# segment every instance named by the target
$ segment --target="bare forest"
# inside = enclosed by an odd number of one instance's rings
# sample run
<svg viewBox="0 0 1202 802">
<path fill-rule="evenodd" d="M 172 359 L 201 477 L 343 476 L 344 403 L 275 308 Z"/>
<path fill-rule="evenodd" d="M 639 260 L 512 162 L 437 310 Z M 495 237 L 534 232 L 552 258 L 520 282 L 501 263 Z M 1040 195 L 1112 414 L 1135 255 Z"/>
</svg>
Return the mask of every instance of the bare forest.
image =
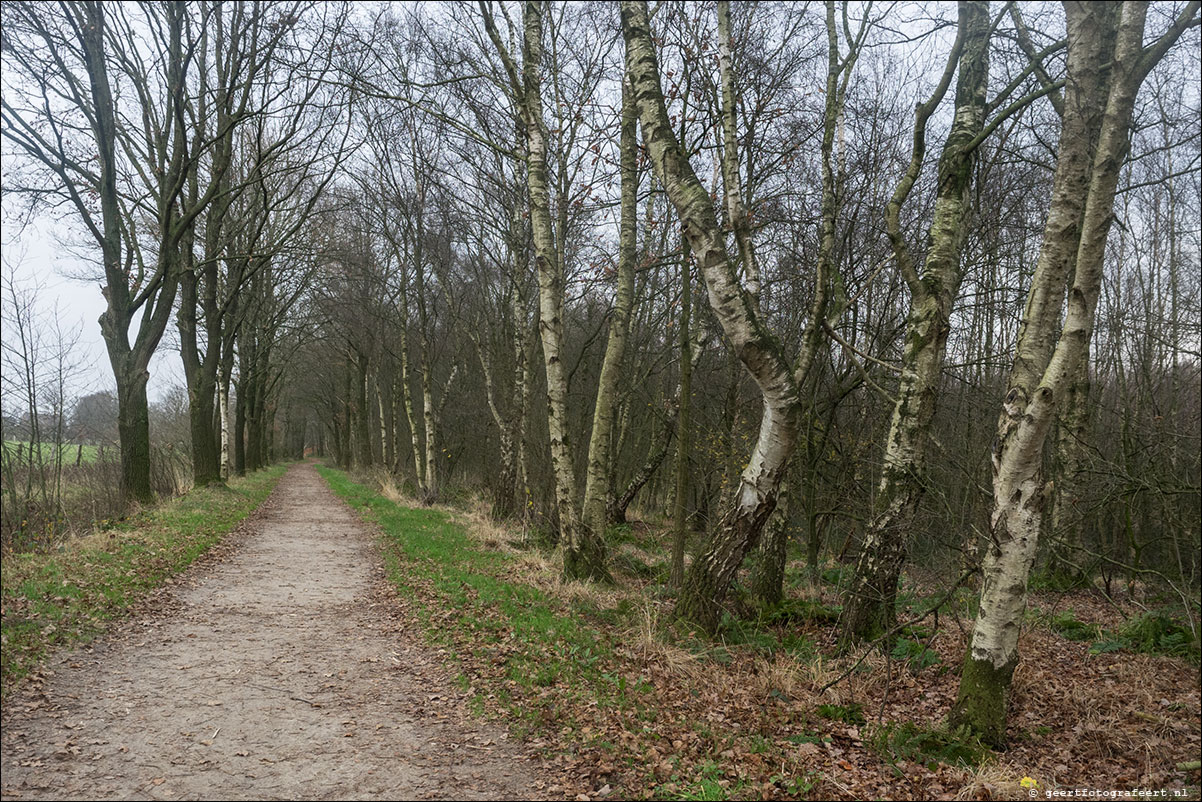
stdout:
<svg viewBox="0 0 1202 802">
<path fill-rule="evenodd" d="M 295 549 L 325 549 L 299 533 L 348 502 L 378 542 L 360 570 L 388 572 L 398 629 L 477 721 L 499 728 L 532 768 L 484 798 L 1021 798 L 1078 792 L 1199 799 L 1202 578 L 1202 95 L 1199 0 L 1151 2 L 645 2 L 414 2 L 5 0 L 0 6 L 3 281 L 4 798 L 59 798 L 28 777 L 10 785 L 10 767 L 38 730 L 12 702 L 50 682 L 46 659 L 123 628 L 123 616 L 171 616 L 156 588 L 211 546 L 169 545 L 107 579 L 94 570 L 127 554 L 144 517 L 167 543 L 239 507 L 248 518 L 197 572 L 250 556 L 283 506 L 298 510 Z M 367 786 L 242 788 L 229 774 L 221 785 L 184 785 L 185 798 L 370 798 Z M 73 256 L 76 285 L 104 299 L 98 322 L 44 302 L 58 249 Z M 461 796 L 467 782 L 448 768 L 435 787 L 397 785 L 383 797 Z M 125 582 L 139 585 L 122 615 L 76 610 L 74 599 L 126 599 Z M 87 379 L 80 342 L 101 342 L 104 386 Z M 8 246 L 49 223 L 64 235 L 41 250 Z M 166 354 L 180 386 L 154 397 L 150 375 Z M 168 526 L 153 510 L 192 498 L 201 511 Z M 107 799 L 102 786 L 63 784 L 61 794 Z M 389 693 L 430 695 L 405 678 Z"/>
</svg>

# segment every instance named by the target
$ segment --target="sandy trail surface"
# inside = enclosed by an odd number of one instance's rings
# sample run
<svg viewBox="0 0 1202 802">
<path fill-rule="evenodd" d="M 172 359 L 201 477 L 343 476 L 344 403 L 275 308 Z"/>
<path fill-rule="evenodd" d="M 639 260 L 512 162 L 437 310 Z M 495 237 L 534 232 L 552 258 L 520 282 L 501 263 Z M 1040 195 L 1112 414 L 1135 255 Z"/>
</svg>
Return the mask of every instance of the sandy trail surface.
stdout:
<svg viewBox="0 0 1202 802">
<path fill-rule="evenodd" d="M 265 504 L 211 558 L 182 575 L 145 610 L 87 648 L 54 658 L 41 681 L 26 682 L 4 706 L 2 788 L 4 799 L 520 799 L 543 797 L 539 766 L 499 729 L 470 718 L 435 654 L 401 618 L 372 550 L 372 537 L 357 517 L 334 496 L 310 464 L 294 465 Z"/>
</svg>

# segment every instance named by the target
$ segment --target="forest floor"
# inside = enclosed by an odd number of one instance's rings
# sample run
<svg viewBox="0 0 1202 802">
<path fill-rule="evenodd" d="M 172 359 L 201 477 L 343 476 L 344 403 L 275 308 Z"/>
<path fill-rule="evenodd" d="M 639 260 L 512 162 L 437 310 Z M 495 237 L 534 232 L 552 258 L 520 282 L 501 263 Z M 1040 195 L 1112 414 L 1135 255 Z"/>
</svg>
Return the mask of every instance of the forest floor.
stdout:
<svg viewBox="0 0 1202 802">
<path fill-rule="evenodd" d="M 609 533 L 616 587 L 561 581 L 556 558 L 519 531 L 494 525 L 479 511 L 415 508 L 392 488 L 357 484 L 339 472 L 321 469 L 347 510 L 308 464 L 295 466 L 254 516 L 202 560 L 91 645 L 57 655 L 6 695 L 3 717 L 3 799 L 399 799 L 858 799 L 1199 798 L 1198 754 L 1202 746 L 1202 699 L 1196 658 L 1135 653 L 1125 622 L 1155 599 L 1106 602 L 1094 593 L 1033 592 L 1021 640 L 1007 750 L 994 752 L 941 728 L 956 691 L 972 594 L 965 589 L 937 616 L 927 616 L 890 650 L 838 657 L 832 645 L 842 567 L 833 565 L 818 579 L 791 565 L 787 602 L 767 612 L 736 596 L 721 638 L 703 638 L 669 622 L 673 596 L 664 584 L 667 542 L 662 530 L 639 523 Z M 941 586 L 907 576 L 902 617 L 923 613 Z"/>
<path fill-rule="evenodd" d="M 335 499 L 310 464 L 294 466 L 267 501 L 234 535 L 90 646 L 58 654 L 5 698 L 3 716 L 2 794 L 4 799 L 461 799 L 542 798 L 546 784 L 537 761 L 501 728 L 468 715 L 436 651 L 424 646 L 394 610 L 395 592 L 385 583 L 371 536 L 357 518 Z"/>
<path fill-rule="evenodd" d="M 609 532 L 610 564 L 618 581 L 614 587 L 562 581 L 557 558 L 519 531 L 492 523 L 482 509 L 419 509 L 392 486 L 358 485 L 339 472 L 322 470 L 336 492 L 380 528 L 388 574 L 401 591 L 403 614 L 425 628 L 427 641 L 441 649 L 476 710 L 505 724 L 517 738 L 547 754 L 569 799 L 947 799 L 1136 798 L 1199 799 L 1198 755 L 1202 748 L 1202 698 L 1197 660 L 1177 630 L 1152 635 L 1152 650 L 1180 651 L 1182 656 L 1136 653 L 1141 610 L 1173 609 L 1147 588 L 1136 588 L 1137 597 L 1107 602 L 1094 592 L 1031 592 L 1011 702 L 1007 750 L 996 751 L 946 731 L 943 723 L 955 697 L 976 594 L 963 587 L 938 616 L 928 615 L 890 649 L 838 656 L 834 642 L 838 602 L 848 566 L 832 565 L 816 579 L 791 562 L 785 604 L 763 611 L 736 592 L 720 638 L 703 638 L 670 621 L 674 597 L 667 585 L 667 529 L 638 522 Z M 913 570 L 900 593 L 902 620 L 921 616 L 947 589 L 939 577 Z"/>
</svg>

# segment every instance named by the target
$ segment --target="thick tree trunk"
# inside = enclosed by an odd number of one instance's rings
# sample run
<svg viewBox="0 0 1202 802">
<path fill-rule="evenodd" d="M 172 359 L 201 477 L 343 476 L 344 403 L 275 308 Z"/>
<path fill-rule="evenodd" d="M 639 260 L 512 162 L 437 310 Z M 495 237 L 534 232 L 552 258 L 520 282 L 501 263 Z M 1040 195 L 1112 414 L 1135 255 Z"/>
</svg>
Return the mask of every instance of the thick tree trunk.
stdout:
<svg viewBox="0 0 1202 802">
<path fill-rule="evenodd" d="M 872 639 L 894 627 L 897 585 L 908 549 L 914 514 L 924 490 L 929 431 L 938 399 L 952 311 L 963 276 L 961 254 L 971 207 L 969 196 L 976 150 L 971 144 L 985 125 L 990 17 L 987 2 L 961 2 L 958 39 L 959 64 L 954 117 L 939 164 L 939 188 L 929 235 L 929 246 L 921 277 L 909 269 L 909 255 L 897 225 L 898 213 L 920 166 L 925 115 L 933 111 L 937 101 L 917 111 L 915 156 L 889 209 L 889 227 L 897 258 L 912 293 L 899 384 L 872 521 L 867 528 L 852 583 L 847 592 L 841 623 L 845 645 Z M 954 62 L 949 60 L 947 78 Z"/>
<path fill-rule="evenodd" d="M 1166 34 L 1146 49 L 1142 44 L 1147 2 L 1115 4 L 1066 3 L 1068 51 L 1062 135 L 1046 226 L 992 452 L 993 502 L 980 605 L 950 725 L 969 729 L 991 744 L 1004 741 L 1009 690 L 1018 658 L 1017 644 L 1030 569 L 1034 560 L 1046 491 L 1041 471 L 1044 445 L 1060 399 L 1086 355 L 1100 290 L 1106 240 L 1110 228 L 1119 175 L 1127 152 L 1135 97 L 1146 74 L 1197 15 L 1199 2 L 1188 5 Z M 1058 325 L 1065 286 L 1069 287 L 1063 325 Z"/>
<path fill-rule="evenodd" d="M 201 352 L 198 335 L 198 312 L 202 305 L 200 295 L 202 288 L 207 297 L 208 269 L 197 266 L 189 255 L 186 269 L 182 271 L 180 285 L 180 307 L 176 317 L 180 338 L 180 349 L 189 399 L 189 420 L 192 450 L 193 481 L 197 487 L 221 482 L 219 445 L 214 406 L 216 393 L 219 344 L 211 340 L 206 355 Z M 212 304 L 204 303 L 206 317 L 212 314 Z M 192 248 L 191 243 L 186 243 L 184 251 L 190 255 Z M 206 336 L 211 336 L 211 326 L 207 326 Z M 202 283 L 202 272 L 206 276 Z"/>
<path fill-rule="evenodd" d="M 134 365 L 127 368 L 113 364 L 116 382 L 118 402 L 118 428 L 121 458 L 121 475 L 122 489 L 127 497 L 143 503 L 152 502 L 155 496 L 150 479 L 150 447 L 147 387 L 149 372 Z M 126 357 L 126 364 L 134 362 L 132 358 Z"/>
<path fill-rule="evenodd" d="M 234 406 L 233 447 L 233 471 L 236 476 L 244 476 L 246 471 L 245 446 L 246 424 L 246 401 L 245 396 L 246 384 L 240 379 L 236 387 L 236 394 Z"/>
<path fill-rule="evenodd" d="M 178 272 L 170 261 L 162 259 L 136 299 L 129 282 L 130 260 L 122 260 L 124 225 L 117 186 L 117 133 L 116 110 L 107 71 L 105 13 L 99 4 L 77 6 L 77 24 L 95 110 L 90 119 L 95 140 L 102 230 L 99 240 L 104 267 L 106 308 L 98 320 L 117 387 L 122 495 L 145 504 L 155 499 L 150 477 L 149 410 L 146 390 L 149 362 L 167 326 L 178 287 Z M 173 23 L 170 29 L 172 63 L 178 55 L 180 31 Z M 132 319 L 140 308 L 141 320 L 132 347 L 128 336 Z M 160 199 L 160 224 L 168 206 Z"/>
<path fill-rule="evenodd" d="M 710 304 L 732 346 L 760 388 L 764 403 L 759 436 L 735 497 L 707 551 L 692 562 L 676 606 L 677 615 L 714 632 L 721 618 L 721 607 L 736 572 L 748 550 L 753 547 L 776 503 L 777 489 L 794 446 L 798 427 L 799 405 L 795 376 L 777 341 L 759 320 L 754 300 L 739 283 L 707 191 L 698 180 L 673 131 L 665 105 L 645 2 L 625 2 L 621 8 L 627 71 L 636 94 L 643 134 L 655 172 L 677 211 L 707 286 Z"/>
</svg>

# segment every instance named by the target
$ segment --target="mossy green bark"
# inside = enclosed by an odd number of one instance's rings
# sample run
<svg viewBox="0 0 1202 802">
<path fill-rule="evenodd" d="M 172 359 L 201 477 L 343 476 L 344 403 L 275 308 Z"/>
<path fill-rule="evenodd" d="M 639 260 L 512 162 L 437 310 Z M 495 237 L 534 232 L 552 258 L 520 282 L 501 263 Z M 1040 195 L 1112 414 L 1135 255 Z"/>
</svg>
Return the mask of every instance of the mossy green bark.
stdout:
<svg viewBox="0 0 1202 802">
<path fill-rule="evenodd" d="M 983 742 L 995 747 L 1003 745 L 1005 740 L 1006 716 L 1012 677 L 1018 661 L 1017 652 L 1007 663 L 997 668 L 988 660 L 975 659 L 970 652 L 965 658 L 957 702 L 949 714 L 949 729 L 954 730 L 965 728 Z"/>
</svg>

